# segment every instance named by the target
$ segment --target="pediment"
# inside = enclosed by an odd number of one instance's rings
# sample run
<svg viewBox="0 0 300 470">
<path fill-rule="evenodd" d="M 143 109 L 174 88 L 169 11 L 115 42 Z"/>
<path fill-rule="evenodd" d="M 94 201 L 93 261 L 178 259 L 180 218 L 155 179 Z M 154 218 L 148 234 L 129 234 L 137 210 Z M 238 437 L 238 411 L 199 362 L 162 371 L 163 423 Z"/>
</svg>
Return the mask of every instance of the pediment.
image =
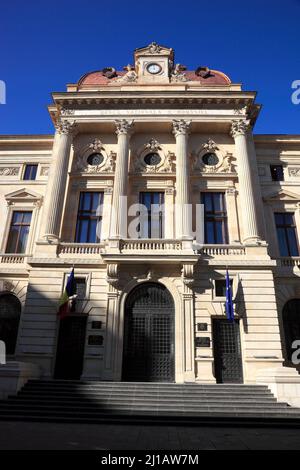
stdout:
<svg viewBox="0 0 300 470">
<path fill-rule="evenodd" d="M 172 48 L 169 48 L 165 46 L 160 45 L 155 42 L 153 42 L 147 46 L 135 49 L 135 57 L 139 57 L 145 55 L 145 56 L 152 55 L 161 55 L 165 56 L 167 55 L 172 57 L 170 58 L 173 58 L 174 52 Z"/>
<path fill-rule="evenodd" d="M 295 193 L 287 190 L 283 190 L 282 188 L 282 190 L 264 197 L 264 200 L 269 202 L 276 201 L 292 201 L 296 202 L 300 201 L 300 194 Z"/>
<path fill-rule="evenodd" d="M 5 199 L 9 202 L 27 201 L 32 202 L 36 202 L 41 200 L 43 196 L 31 190 L 28 190 L 24 188 L 18 190 L 5 195 Z"/>
</svg>

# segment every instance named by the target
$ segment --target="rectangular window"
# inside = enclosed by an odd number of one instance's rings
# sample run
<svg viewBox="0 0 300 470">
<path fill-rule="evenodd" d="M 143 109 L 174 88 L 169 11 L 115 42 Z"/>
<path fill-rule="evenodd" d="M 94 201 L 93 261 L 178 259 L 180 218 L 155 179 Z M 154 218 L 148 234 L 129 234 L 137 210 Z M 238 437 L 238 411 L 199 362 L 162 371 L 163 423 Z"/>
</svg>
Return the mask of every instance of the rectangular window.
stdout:
<svg viewBox="0 0 300 470">
<path fill-rule="evenodd" d="M 26 211 L 14 211 L 13 214 L 10 228 L 6 250 L 6 253 L 26 253 L 26 249 L 31 220 L 32 212 Z"/>
<path fill-rule="evenodd" d="M 103 192 L 81 192 L 80 195 L 79 206 L 77 218 L 76 232 L 75 237 L 75 242 L 80 243 L 100 243 L 102 221 L 103 199 Z"/>
<path fill-rule="evenodd" d="M 294 220 L 294 213 L 275 213 L 275 221 L 280 254 L 280 256 L 299 256 L 298 241 L 297 242 L 296 226 Z"/>
<path fill-rule="evenodd" d="M 227 215 L 225 201 L 225 197 L 224 193 L 214 192 L 205 192 L 201 194 L 201 202 L 204 206 L 204 218 L 205 240 L 205 244 L 224 244 L 228 243 L 227 222 Z"/>
<path fill-rule="evenodd" d="M 138 228 L 139 234 L 139 238 L 164 238 L 164 192 L 140 192 L 140 204 L 145 206 L 140 212 L 140 223 Z"/>
<path fill-rule="evenodd" d="M 215 296 L 218 297 L 226 297 L 226 280 L 224 279 L 220 279 L 215 281 Z M 230 284 L 232 288 L 233 281 L 234 280 L 230 279 Z"/>
<path fill-rule="evenodd" d="M 283 165 L 270 165 L 270 169 L 271 175 L 273 181 L 284 181 Z"/>
<path fill-rule="evenodd" d="M 37 171 L 38 165 L 36 164 L 29 164 L 25 166 L 24 177 L 23 175 L 23 180 L 35 180 L 36 178 Z"/>
</svg>

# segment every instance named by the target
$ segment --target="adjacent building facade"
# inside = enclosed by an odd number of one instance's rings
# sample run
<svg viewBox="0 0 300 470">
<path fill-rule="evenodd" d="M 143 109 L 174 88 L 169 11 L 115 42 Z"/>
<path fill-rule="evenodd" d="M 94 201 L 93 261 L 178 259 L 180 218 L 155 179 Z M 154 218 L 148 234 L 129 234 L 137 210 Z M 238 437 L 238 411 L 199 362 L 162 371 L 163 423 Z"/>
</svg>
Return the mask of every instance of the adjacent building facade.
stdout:
<svg viewBox="0 0 300 470">
<path fill-rule="evenodd" d="M 78 83 L 68 85 L 66 92 L 53 93 L 53 104 L 48 107 L 55 129 L 54 135 L 0 136 L 0 339 L 5 341 L 9 359 L 40 365 L 42 376 L 70 379 L 149 381 L 255 383 L 260 372 L 266 369 L 296 367 L 291 363 L 292 342 L 300 337 L 299 235 L 300 231 L 300 135 L 254 135 L 252 130 L 261 108 L 255 102 L 255 92 L 245 91 L 221 72 L 200 66 L 194 72 L 175 62 L 173 49 L 154 44 L 135 50 L 133 63 L 120 72 L 111 67 L 84 75 Z M 59 300 L 73 266 L 75 272 L 77 296 L 69 316 L 61 321 L 57 314 Z M 227 321 L 225 313 L 225 276 L 227 268 L 231 279 L 235 308 L 235 322 Z M 197 233 L 204 234 L 203 240 L 197 238 Z"/>
</svg>

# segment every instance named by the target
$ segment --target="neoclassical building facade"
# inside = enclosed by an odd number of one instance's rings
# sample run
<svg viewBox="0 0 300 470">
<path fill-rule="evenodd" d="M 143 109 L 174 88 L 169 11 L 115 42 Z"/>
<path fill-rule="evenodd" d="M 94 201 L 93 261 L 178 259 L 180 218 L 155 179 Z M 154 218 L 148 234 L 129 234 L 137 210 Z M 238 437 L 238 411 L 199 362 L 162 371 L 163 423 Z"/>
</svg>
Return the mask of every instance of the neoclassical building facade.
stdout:
<svg viewBox="0 0 300 470">
<path fill-rule="evenodd" d="M 200 66 L 193 72 L 174 62 L 173 49 L 154 43 L 134 51 L 134 63 L 120 72 L 111 67 L 86 74 L 75 84 L 67 84 L 67 92 L 54 92 L 49 111 L 55 130 L 54 135 L 0 135 L 0 337 L 6 344 L 8 359 L 39 365 L 43 378 L 218 383 L 255 383 L 265 370 L 296 371 L 291 361 L 292 342 L 300 336 L 299 234 L 300 230 L 300 135 L 256 135 L 252 132 L 261 107 L 255 103 L 256 92 L 245 91 L 221 72 Z M 61 321 L 57 314 L 59 300 L 73 266 L 75 274 L 77 294 L 71 314 Z M 231 279 L 234 302 L 235 322 L 227 321 L 225 313 L 225 276 L 227 268 Z"/>
</svg>

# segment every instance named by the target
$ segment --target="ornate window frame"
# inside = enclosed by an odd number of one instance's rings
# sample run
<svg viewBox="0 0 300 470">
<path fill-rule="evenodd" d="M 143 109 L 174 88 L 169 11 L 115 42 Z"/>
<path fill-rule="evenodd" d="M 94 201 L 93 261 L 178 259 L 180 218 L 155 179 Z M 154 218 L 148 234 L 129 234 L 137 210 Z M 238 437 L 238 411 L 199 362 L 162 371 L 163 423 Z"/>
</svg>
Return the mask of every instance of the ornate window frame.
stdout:
<svg viewBox="0 0 300 470">
<path fill-rule="evenodd" d="M 232 154 L 221 149 L 212 139 L 208 139 L 193 155 L 193 163 L 192 165 L 193 171 L 199 172 L 207 174 L 224 173 L 233 174 L 231 173 L 236 173 L 233 162 L 234 158 Z M 206 165 L 202 159 L 206 153 L 214 153 L 217 157 L 219 161 L 216 165 Z"/>
<path fill-rule="evenodd" d="M 135 174 L 144 173 L 150 173 L 154 174 L 159 173 L 163 173 L 170 174 L 175 173 L 175 155 L 171 152 L 165 153 L 161 145 L 155 138 L 151 138 L 148 142 L 139 148 L 133 155 L 131 163 L 131 173 Z M 146 156 L 151 153 L 156 153 L 160 156 L 161 160 L 157 165 L 147 165 L 144 160 Z"/>
<path fill-rule="evenodd" d="M 95 138 L 89 143 L 84 145 L 78 153 L 75 153 L 74 159 L 73 170 L 71 170 L 75 173 L 80 173 L 84 175 L 96 174 L 101 173 L 114 173 L 115 167 L 115 162 L 116 156 L 115 152 L 111 152 L 108 154 L 105 149 L 104 145 L 99 138 Z M 104 158 L 102 162 L 98 165 L 89 165 L 87 161 L 88 157 L 95 153 L 101 153 Z"/>
<path fill-rule="evenodd" d="M 22 189 L 15 191 L 4 196 L 7 203 L 7 212 L 4 232 L 3 235 L 2 242 L 0 246 L 1 252 L 5 253 L 9 235 L 13 212 L 18 211 L 31 211 L 32 215 L 26 250 L 26 254 L 32 254 L 34 242 L 36 237 L 38 218 L 41 207 L 42 206 L 43 196 L 30 190 L 26 190 L 26 188 L 22 188 Z"/>
</svg>

